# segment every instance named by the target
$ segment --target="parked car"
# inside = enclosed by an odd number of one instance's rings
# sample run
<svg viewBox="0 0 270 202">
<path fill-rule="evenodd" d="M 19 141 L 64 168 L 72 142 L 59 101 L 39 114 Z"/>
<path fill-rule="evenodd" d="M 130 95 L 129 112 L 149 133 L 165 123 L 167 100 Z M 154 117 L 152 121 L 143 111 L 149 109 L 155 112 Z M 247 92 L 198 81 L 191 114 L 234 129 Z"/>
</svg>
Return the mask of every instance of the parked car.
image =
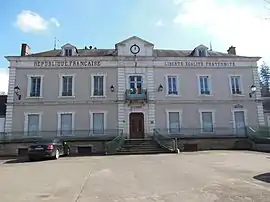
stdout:
<svg viewBox="0 0 270 202">
<path fill-rule="evenodd" d="M 43 139 L 38 141 L 34 144 L 29 146 L 28 151 L 28 157 L 30 161 L 37 160 L 45 159 L 48 158 L 53 159 L 57 159 L 61 156 L 68 156 L 70 153 L 70 148 L 66 142 L 58 139 L 47 140 Z"/>
</svg>

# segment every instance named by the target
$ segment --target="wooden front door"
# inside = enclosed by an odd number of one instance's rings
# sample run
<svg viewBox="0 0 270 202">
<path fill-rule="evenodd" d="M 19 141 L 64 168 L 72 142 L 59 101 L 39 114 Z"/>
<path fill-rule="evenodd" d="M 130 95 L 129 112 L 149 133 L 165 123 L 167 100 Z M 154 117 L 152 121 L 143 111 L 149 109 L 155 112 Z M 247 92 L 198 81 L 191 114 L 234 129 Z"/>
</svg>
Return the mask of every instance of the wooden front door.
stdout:
<svg viewBox="0 0 270 202">
<path fill-rule="evenodd" d="M 140 139 L 144 138 L 144 114 L 142 113 L 130 113 L 129 118 L 129 125 L 130 139 Z"/>
</svg>

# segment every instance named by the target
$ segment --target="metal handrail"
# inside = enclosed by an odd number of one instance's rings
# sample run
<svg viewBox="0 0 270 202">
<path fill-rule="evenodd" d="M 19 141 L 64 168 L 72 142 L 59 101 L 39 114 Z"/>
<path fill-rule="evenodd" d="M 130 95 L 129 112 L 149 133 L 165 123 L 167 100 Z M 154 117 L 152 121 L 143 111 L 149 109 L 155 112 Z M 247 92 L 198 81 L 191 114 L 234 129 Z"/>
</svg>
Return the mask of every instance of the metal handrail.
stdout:
<svg viewBox="0 0 270 202">
<path fill-rule="evenodd" d="M 155 129 L 153 131 L 153 140 L 155 140 L 161 147 L 166 149 L 170 151 L 174 151 L 176 150 L 176 146 L 174 140 L 167 136 L 160 133 Z"/>
<path fill-rule="evenodd" d="M 58 130 L 54 131 L 39 131 L 35 132 L 23 131 L 16 132 L 18 131 L 8 132 L 0 134 L 0 142 L 26 142 L 30 141 L 30 142 L 41 139 L 48 139 L 57 138 L 62 139 L 66 141 L 70 141 L 89 140 L 111 140 L 118 136 L 122 130 L 118 129 L 107 129 L 103 131 L 91 130 L 78 130 L 62 131 Z"/>
<path fill-rule="evenodd" d="M 154 129 L 157 131 L 161 134 L 162 134 L 168 138 L 172 138 L 170 139 L 177 138 L 184 138 L 182 139 L 189 138 L 208 138 L 225 137 L 223 138 L 230 137 L 246 137 L 247 135 L 247 131 L 246 127 L 240 128 L 239 129 L 222 127 L 217 127 L 210 130 L 205 130 L 201 128 L 180 128 L 176 130 L 171 130 L 171 132 L 168 128 L 158 129 Z"/>
<path fill-rule="evenodd" d="M 121 131 L 119 135 L 112 140 L 106 143 L 106 153 L 109 154 L 114 154 L 123 146 L 125 139 L 123 133 L 123 131 Z"/>
</svg>

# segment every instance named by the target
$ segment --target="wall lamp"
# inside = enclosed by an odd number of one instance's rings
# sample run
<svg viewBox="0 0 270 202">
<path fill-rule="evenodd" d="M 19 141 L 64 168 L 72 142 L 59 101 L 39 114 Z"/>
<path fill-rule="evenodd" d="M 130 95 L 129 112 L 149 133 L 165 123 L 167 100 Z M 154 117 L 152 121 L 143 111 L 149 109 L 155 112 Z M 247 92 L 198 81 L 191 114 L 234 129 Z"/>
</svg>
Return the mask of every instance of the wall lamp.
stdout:
<svg viewBox="0 0 270 202">
<path fill-rule="evenodd" d="M 114 92 L 115 90 L 114 86 L 112 84 L 110 88 L 111 92 Z"/>
<path fill-rule="evenodd" d="M 160 84 L 158 88 L 158 92 L 162 92 L 163 90 L 163 86 Z"/>
<path fill-rule="evenodd" d="M 256 86 L 255 85 L 251 85 L 250 90 L 249 96 L 251 99 L 254 93 L 255 95 L 256 90 Z"/>
<path fill-rule="evenodd" d="M 16 95 L 19 101 L 20 99 L 21 101 L 21 95 L 20 88 L 17 86 L 14 87 L 14 92 Z"/>
</svg>

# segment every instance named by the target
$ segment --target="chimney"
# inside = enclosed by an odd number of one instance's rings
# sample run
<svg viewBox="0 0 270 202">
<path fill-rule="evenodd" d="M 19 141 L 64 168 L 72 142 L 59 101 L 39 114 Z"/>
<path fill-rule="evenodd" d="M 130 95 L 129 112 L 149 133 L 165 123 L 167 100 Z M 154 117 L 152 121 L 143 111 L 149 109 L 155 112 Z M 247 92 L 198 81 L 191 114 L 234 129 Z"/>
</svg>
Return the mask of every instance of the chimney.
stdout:
<svg viewBox="0 0 270 202">
<path fill-rule="evenodd" d="M 26 56 L 31 54 L 31 50 L 30 46 L 26 45 L 28 44 L 23 43 L 21 46 L 21 56 Z"/>
<path fill-rule="evenodd" d="M 229 47 L 228 51 L 227 49 L 228 54 L 235 55 L 236 55 L 236 47 L 230 46 L 232 47 Z"/>
</svg>

